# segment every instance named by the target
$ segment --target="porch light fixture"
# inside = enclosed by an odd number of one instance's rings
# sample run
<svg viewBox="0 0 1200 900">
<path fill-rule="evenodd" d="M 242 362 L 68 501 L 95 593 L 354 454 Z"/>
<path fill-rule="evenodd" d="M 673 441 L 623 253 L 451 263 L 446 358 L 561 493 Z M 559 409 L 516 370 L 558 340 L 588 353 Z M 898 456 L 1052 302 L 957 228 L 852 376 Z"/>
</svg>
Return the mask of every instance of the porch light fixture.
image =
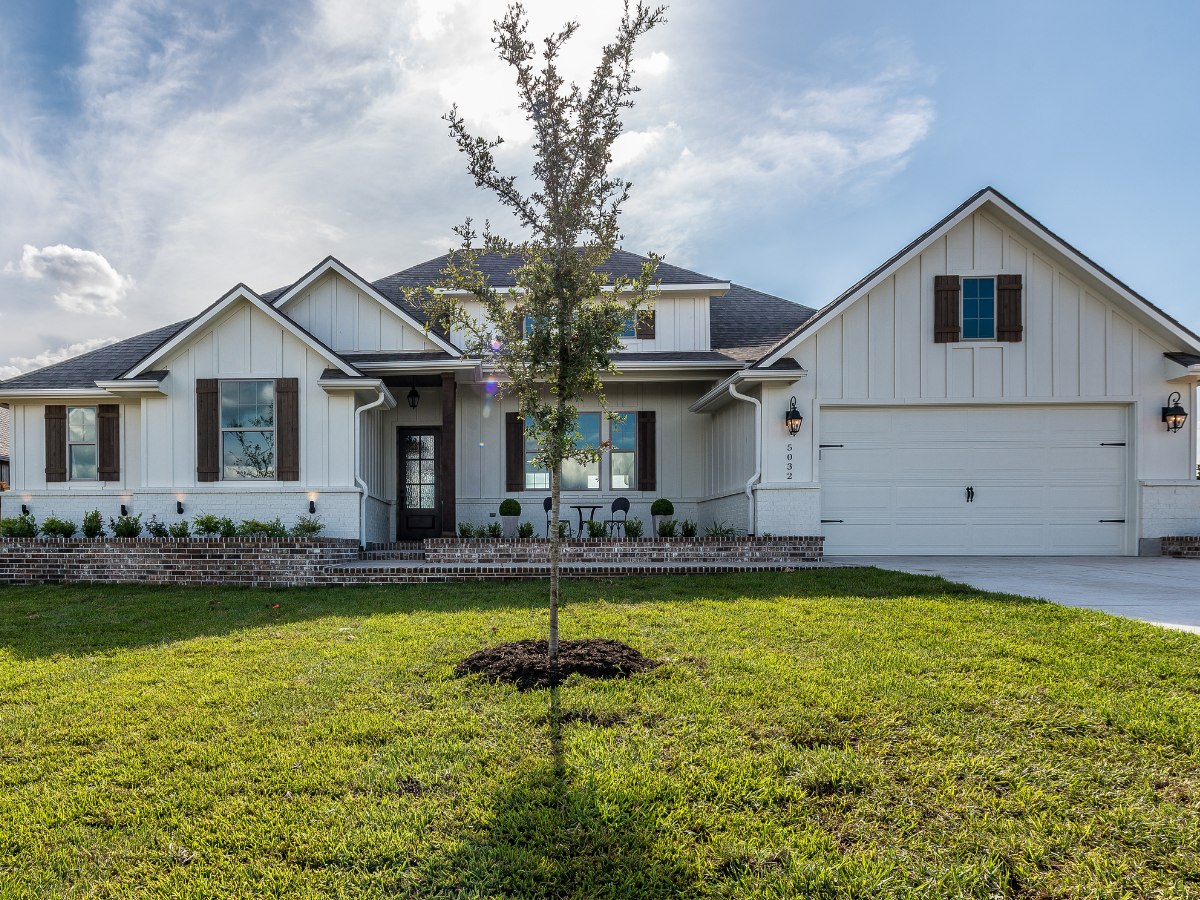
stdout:
<svg viewBox="0 0 1200 900">
<path fill-rule="evenodd" d="M 28 516 L 30 511 L 28 504 L 21 504 L 21 512 L 22 516 Z"/>
<path fill-rule="evenodd" d="M 797 409 L 796 400 L 796 396 L 790 397 L 790 407 L 785 414 L 785 423 L 790 435 L 796 436 L 802 427 L 803 417 Z"/>
<path fill-rule="evenodd" d="M 317 501 L 309 499 L 308 510 L 310 515 L 315 514 L 317 509 L 316 502 Z"/>
<path fill-rule="evenodd" d="M 120 516 L 124 517 L 128 516 L 128 508 L 126 504 L 122 504 L 120 507 Z"/>
<path fill-rule="evenodd" d="M 184 504 L 182 500 L 177 500 L 176 511 L 178 515 L 184 515 Z"/>
<path fill-rule="evenodd" d="M 1179 432 L 1188 418 L 1188 412 L 1180 405 L 1181 397 L 1180 392 L 1174 392 L 1169 396 L 1166 407 L 1162 408 L 1162 420 L 1169 432 Z"/>
<path fill-rule="evenodd" d="M 420 399 L 420 395 L 417 389 L 414 385 L 407 394 L 407 401 L 410 409 L 415 410 L 418 406 Z"/>
</svg>

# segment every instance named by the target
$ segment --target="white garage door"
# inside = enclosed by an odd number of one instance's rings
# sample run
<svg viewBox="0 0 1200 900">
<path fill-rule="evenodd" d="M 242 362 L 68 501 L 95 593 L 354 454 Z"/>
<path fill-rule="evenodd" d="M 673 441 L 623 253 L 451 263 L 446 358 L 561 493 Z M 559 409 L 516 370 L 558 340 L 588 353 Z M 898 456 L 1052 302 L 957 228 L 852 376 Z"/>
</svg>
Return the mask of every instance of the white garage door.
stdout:
<svg viewBox="0 0 1200 900">
<path fill-rule="evenodd" d="M 827 555 L 899 554 L 1036 555 L 1120 554 L 1126 552 L 1127 415 L 1124 407 L 927 407 L 826 409 L 821 411 L 819 464 L 825 549 Z"/>
</svg>

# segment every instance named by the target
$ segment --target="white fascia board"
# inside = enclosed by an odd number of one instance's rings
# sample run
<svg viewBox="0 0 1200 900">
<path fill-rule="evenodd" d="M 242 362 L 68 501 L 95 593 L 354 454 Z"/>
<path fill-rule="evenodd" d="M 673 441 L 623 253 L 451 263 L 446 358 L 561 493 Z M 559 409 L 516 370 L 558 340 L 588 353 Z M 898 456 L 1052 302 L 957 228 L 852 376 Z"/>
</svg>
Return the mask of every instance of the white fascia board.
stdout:
<svg viewBox="0 0 1200 900">
<path fill-rule="evenodd" d="M 727 361 L 664 360 L 648 361 L 622 361 L 616 364 L 617 373 L 625 372 L 697 370 L 736 370 L 744 368 L 745 363 L 735 360 Z"/>
<path fill-rule="evenodd" d="M 352 377 L 359 376 L 359 372 L 345 362 L 331 349 L 322 344 L 288 317 L 267 303 L 244 284 L 240 284 L 211 306 L 168 342 L 156 350 L 127 374 L 122 380 L 135 379 L 187 342 L 202 329 L 210 324 L 237 302 L 244 300 L 267 316 L 335 367 Z"/>
<path fill-rule="evenodd" d="M 1171 384 L 1190 385 L 1195 385 L 1200 384 L 1200 365 L 1194 365 L 1187 367 L 1183 374 L 1177 374 L 1171 377 L 1171 372 L 1168 372 L 1167 383 Z M 1167 360 L 1168 368 L 1178 370 L 1178 364 L 1171 363 L 1171 361 Z"/>
<path fill-rule="evenodd" d="M 113 394 L 135 396 L 167 396 L 162 389 L 160 381 L 147 379 L 128 379 L 126 380 L 116 380 L 96 381 L 95 383 L 98 388 Z"/>
<path fill-rule="evenodd" d="M 110 399 L 114 396 L 105 390 L 97 388 L 74 388 L 68 389 L 58 388 L 56 389 L 20 389 L 0 390 L 0 400 L 7 401 L 43 400 L 59 398 L 69 400 L 92 399 Z"/>
<path fill-rule="evenodd" d="M 731 400 L 728 390 L 730 386 L 746 383 L 751 384 L 778 381 L 795 382 L 808 375 L 807 370 L 802 369 L 769 371 L 758 369 L 744 369 L 730 375 L 689 406 L 689 410 L 696 413 L 716 411 Z"/>
<path fill-rule="evenodd" d="M 345 379 L 318 379 L 317 384 L 328 393 L 359 392 L 368 392 L 385 398 L 385 406 L 389 409 L 395 408 L 396 401 L 382 380 L 378 379 L 358 378 L 349 378 Z"/>
<path fill-rule="evenodd" d="M 429 361 L 430 360 L 419 361 L 355 362 L 355 367 L 362 372 L 389 372 L 397 370 L 437 372 L 459 370 L 472 370 L 478 365 L 478 361 L 467 358 L 457 358 L 451 360 Z"/>
<path fill-rule="evenodd" d="M 441 349 L 456 357 L 461 355 L 461 351 L 429 330 L 401 309 L 394 305 L 367 281 L 333 257 L 328 257 L 276 300 L 274 305 L 278 309 L 282 309 L 317 280 L 332 271 L 340 275 L 361 291 L 371 297 L 385 309 L 419 332 L 423 333 Z"/>
</svg>

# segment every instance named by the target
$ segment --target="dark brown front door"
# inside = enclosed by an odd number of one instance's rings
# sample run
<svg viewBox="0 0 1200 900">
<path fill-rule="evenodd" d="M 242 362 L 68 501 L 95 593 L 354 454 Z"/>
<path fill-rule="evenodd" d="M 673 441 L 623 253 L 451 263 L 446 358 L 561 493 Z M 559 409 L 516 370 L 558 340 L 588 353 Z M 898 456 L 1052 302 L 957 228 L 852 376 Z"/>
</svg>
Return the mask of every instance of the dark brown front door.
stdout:
<svg viewBox="0 0 1200 900">
<path fill-rule="evenodd" d="M 441 428 L 399 428 L 398 433 L 398 475 L 399 495 L 398 540 L 410 540 L 441 536 L 442 529 L 439 490 L 439 454 L 441 450 Z"/>
</svg>

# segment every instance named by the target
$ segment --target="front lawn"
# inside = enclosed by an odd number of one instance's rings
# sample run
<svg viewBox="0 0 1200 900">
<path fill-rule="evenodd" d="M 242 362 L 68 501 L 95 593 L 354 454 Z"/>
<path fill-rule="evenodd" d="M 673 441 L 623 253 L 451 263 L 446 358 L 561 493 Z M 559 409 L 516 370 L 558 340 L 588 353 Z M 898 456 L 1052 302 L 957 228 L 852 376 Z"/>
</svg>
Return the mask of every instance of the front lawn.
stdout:
<svg viewBox="0 0 1200 900">
<path fill-rule="evenodd" d="M 294 591 L 57 587 L 0 589 L 0 897 L 945 897 L 1199 896 L 1200 888 L 1200 638 L 1088 612 L 982 593 L 938 580 L 872 570 L 816 570 L 795 573 L 568 583 L 563 637 L 617 637 L 665 664 L 625 682 L 571 681 L 557 692 L 562 716 L 551 716 L 552 694 L 453 677 L 455 663 L 483 645 L 544 634 L 544 582 Z"/>
</svg>

